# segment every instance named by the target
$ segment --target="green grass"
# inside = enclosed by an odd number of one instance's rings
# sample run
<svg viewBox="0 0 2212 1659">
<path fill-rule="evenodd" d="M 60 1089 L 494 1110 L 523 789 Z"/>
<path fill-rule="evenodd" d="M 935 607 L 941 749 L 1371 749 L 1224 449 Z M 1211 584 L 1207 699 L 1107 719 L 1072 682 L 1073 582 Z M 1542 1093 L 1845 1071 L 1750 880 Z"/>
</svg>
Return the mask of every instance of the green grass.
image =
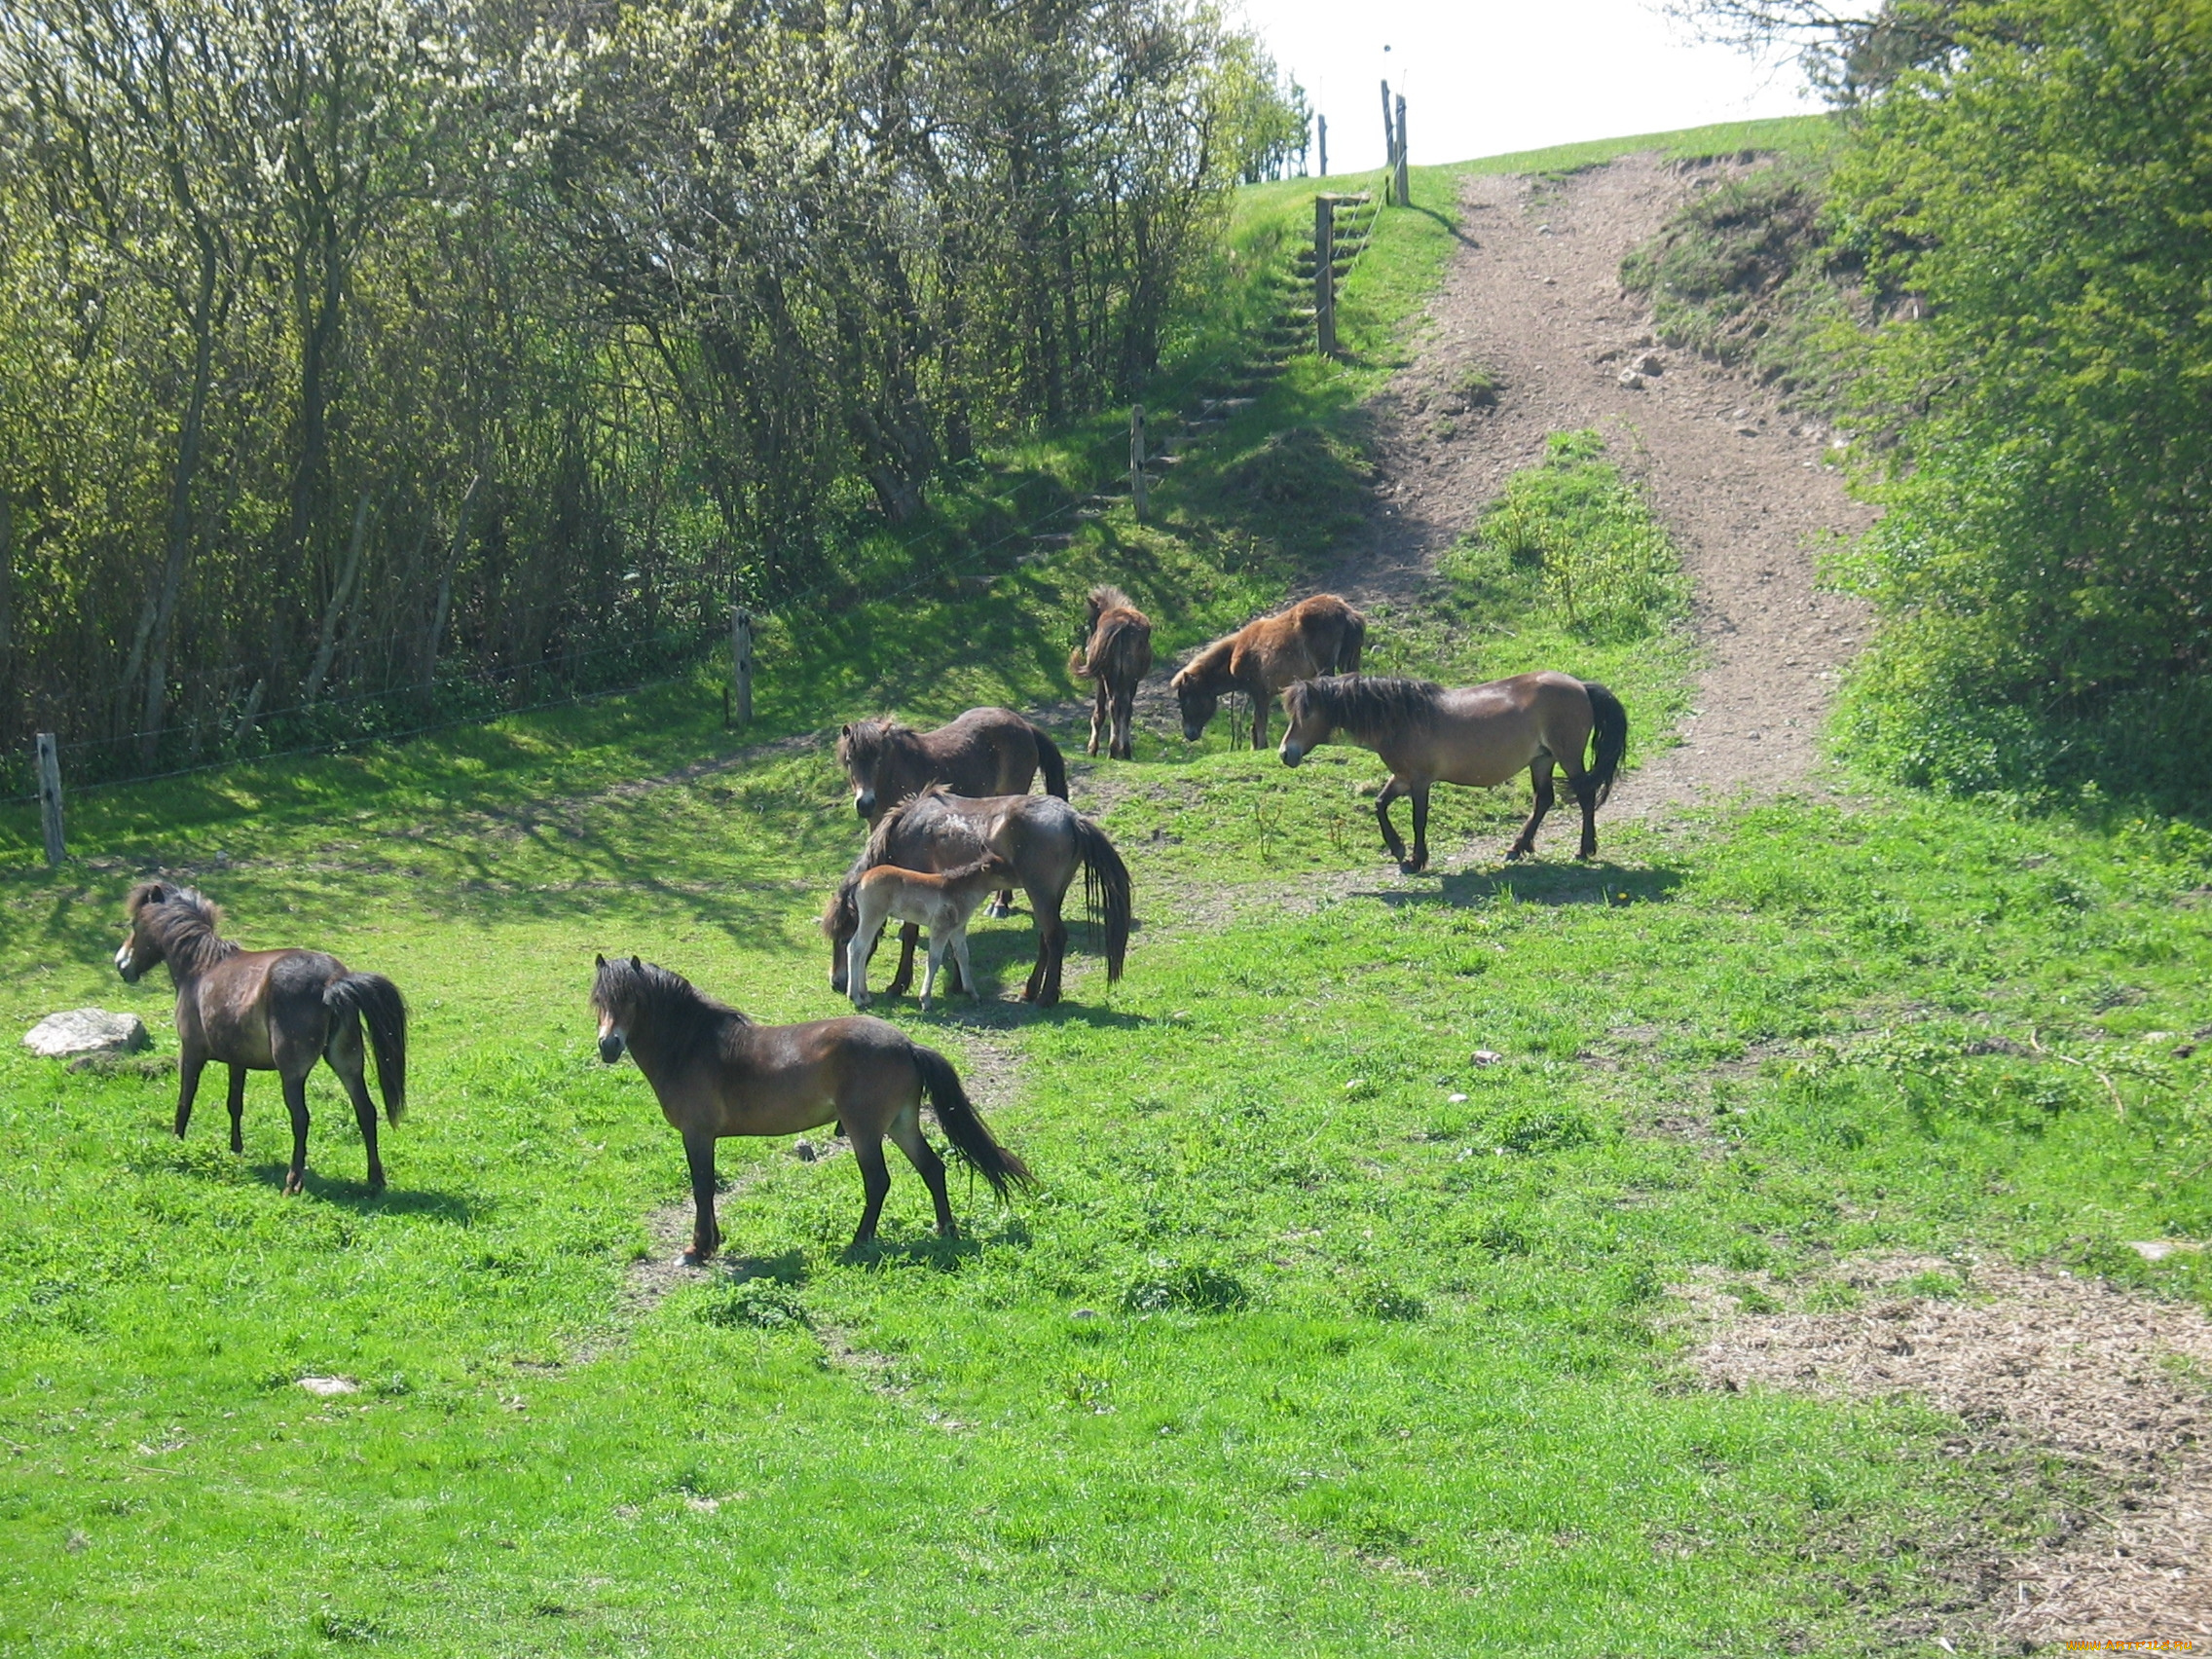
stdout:
<svg viewBox="0 0 2212 1659">
<path fill-rule="evenodd" d="M 1953 1446 L 1959 1425 L 1908 1401 L 1858 1405 L 1697 1387 L 1671 1285 L 1702 1272 L 1812 1298 L 1850 1254 L 1904 1248 L 1945 1257 L 1969 1296 L 1975 1253 L 2059 1260 L 2167 1293 L 2212 1298 L 2202 1258 L 2142 1264 L 2123 1240 L 2212 1231 L 2203 1058 L 2178 1051 L 2210 1020 L 2212 841 L 2157 821 L 2072 825 L 1897 793 L 1723 808 L 1669 830 L 1601 818 L 1602 863 L 1495 864 L 1520 793 L 1440 791 L 1430 835 L 1446 873 L 1398 877 L 1372 826 L 1373 756 L 1332 745 L 1293 774 L 1272 757 L 1142 736 L 1137 763 L 1090 773 L 1136 880 L 1140 928 L 1120 988 L 1079 954 L 1058 1011 L 888 1012 L 960 1063 L 992 1124 L 1043 1177 L 1012 1209 L 955 1179 L 964 1241 L 935 1241 L 920 1182 L 898 1167 L 880 1252 L 845 1260 L 860 1191 L 850 1159 L 801 1163 L 780 1143 L 724 1143 L 726 1264 L 646 1305 L 631 1289 L 650 1212 L 684 1194 L 682 1155 L 634 1067 L 598 1064 L 585 1001 L 594 951 L 642 952 L 768 1020 L 839 1014 L 813 914 L 858 836 L 827 754 L 797 743 L 679 776 L 737 749 L 706 673 L 640 695 L 291 766 L 266 765 L 78 797 L 73 834 L 92 858 L 47 876 L 24 813 L 0 817 L 0 1024 L 89 1002 L 140 1011 L 172 1055 L 166 987 L 114 979 L 122 891 L 141 867 L 202 881 L 252 943 L 312 942 L 400 979 L 417 1013 L 411 1115 L 384 1139 L 391 1190 L 363 1190 L 360 1147 L 326 1072 L 315 1081 L 308 1196 L 278 1196 L 287 1140 L 270 1078 L 251 1088 L 242 1161 L 223 1151 L 219 1090 L 181 1144 L 168 1135 L 174 1075 L 69 1073 L 5 1045 L 0 1065 L 0 1645 L 43 1654 L 1148 1653 L 1843 1654 L 1891 1648 L 1971 1570 L 2084 1496 L 2064 1467 Z M 1197 631 L 1309 557 L 1275 430 L 1338 454 L 1432 262 L 1419 213 L 1362 263 L 1374 326 L 1350 363 L 1288 378 L 1234 442 L 1180 470 L 1153 526 L 1118 524 L 980 596 L 947 587 L 914 633 L 863 613 L 775 646 L 756 736 L 783 736 L 893 700 L 919 712 L 1055 691 L 1072 592 L 1133 548 L 1196 590 L 1161 628 Z M 1613 682 L 1645 741 L 1662 735 L 1691 665 L 1663 595 L 1632 629 L 1574 622 L 1495 525 L 1455 552 L 1431 603 L 1377 628 L 1378 667 L 1462 680 L 1551 661 Z M 1519 486 L 1540 523 L 1628 522 L 1637 506 L 1586 450 Z M 1025 919 L 977 925 L 977 968 L 1012 990 L 1032 944 Z M 363 1391 L 317 1402 L 295 1380 L 334 1371 Z"/>
</svg>

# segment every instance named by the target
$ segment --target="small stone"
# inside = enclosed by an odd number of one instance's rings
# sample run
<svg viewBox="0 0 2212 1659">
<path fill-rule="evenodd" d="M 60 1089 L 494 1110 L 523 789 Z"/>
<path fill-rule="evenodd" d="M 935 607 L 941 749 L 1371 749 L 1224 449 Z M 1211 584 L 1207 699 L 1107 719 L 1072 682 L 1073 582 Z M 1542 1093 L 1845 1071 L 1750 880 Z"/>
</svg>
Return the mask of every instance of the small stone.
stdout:
<svg viewBox="0 0 2212 1659">
<path fill-rule="evenodd" d="M 1099 1316 L 1094 1309 L 1087 1308 L 1079 1308 L 1071 1311 L 1071 1317 L 1077 1319 L 1093 1319 Z"/>
<path fill-rule="evenodd" d="M 90 1539 L 83 1530 L 73 1529 L 67 1535 L 64 1544 L 65 1551 L 70 1554 L 81 1554 L 89 1547 Z"/>
<path fill-rule="evenodd" d="M 48 1015 L 31 1028 L 21 1042 L 35 1053 L 48 1057 L 59 1057 L 95 1052 L 129 1052 L 151 1047 L 151 1038 L 143 1021 L 135 1014 L 117 1014 L 95 1008 L 85 1008 Z"/>
<path fill-rule="evenodd" d="M 298 1386 L 313 1395 L 323 1398 L 342 1396 L 358 1392 L 360 1384 L 353 1380 L 340 1376 L 308 1376 L 298 1380 Z"/>
<path fill-rule="evenodd" d="M 1477 1049 L 1470 1056 L 1471 1063 L 1477 1066 L 1490 1066 L 1500 1062 L 1503 1057 L 1499 1052 L 1486 1049 Z"/>
<path fill-rule="evenodd" d="M 1644 376 L 1635 368 L 1621 370 L 1617 377 L 1618 384 L 1624 387 L 1635 389 L 1642 389 L 1646 385 Z"/>
<path fill-rule="evenodd" d="M 1454 1104 L 1466 1103 L 1470 1096 L 1463 1092 L 1454 1092 L 1448 1096 L 1448 1102 Z"/>
</svg>

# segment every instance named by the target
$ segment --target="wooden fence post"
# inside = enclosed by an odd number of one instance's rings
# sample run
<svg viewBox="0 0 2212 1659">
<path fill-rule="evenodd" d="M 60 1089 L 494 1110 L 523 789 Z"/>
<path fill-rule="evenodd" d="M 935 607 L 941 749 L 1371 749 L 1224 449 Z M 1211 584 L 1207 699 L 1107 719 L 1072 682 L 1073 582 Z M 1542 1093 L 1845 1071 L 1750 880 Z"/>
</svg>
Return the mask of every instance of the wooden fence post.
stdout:
<svg viewBox="0 0 2212 1659">
<path fill-rule="evenodd" d="M 1314 297 L 1317 352 L 1324 357 L 1333 356 L 1337 349 L 1334 315 L 1334 214 L 1337 198 L 1322 192 L 1314 200 Z"/>
<path fill-rule="evenodd" d="M 64 818 L 55 734 L 41 732 L 35 736 L 38 788 L 46 861 L 50 868 L 58 868 L 65 857 Z"/>
<path fill-rule="evenodd" d="M 1146 514 L 1148 478 L 1144 469 L 1146 461 L 1146 416 L 1142 404 L 1132 406 L 1130 417 L 1129 464 L 1130 487 L 1134 513 L 1138 522 L 1143 522 Z"/>
<path fill-rule="evenodd" d="M 1382 81 L 1382 99 L 1385 140 L 1385 165 L 1382 190 L 1382 205 L 1392 205 L 1393 168 L 1397 152 L 1397 146 L 1392 117 L 1391 96 L 1387 81 Z"/>
<path fill-rule="evenodd" d="M 1318 175 L 1324 178 L 1328 176 L 1328 126 L 1325 114 L 1316 116 L 1317 124 L 1319 161 Z"/>
<path fill-rule="evenodd" d="M 735 606 L 731 615 L 732 678 L 732 706 L 728 714 L 737 725 L 749 724 L 753 717 L 753 682 L 756 622 L 753 614 L 744 606 Z"/>
<path fill-rule="evenodd" d="M 1395 186 L 1398 205 L 1410 205 L 1410 188 L 1408 172 L 1407 129 L 1407 106 L 1405 97 L 1401 94 L 1395 99 L 1396 127 Z"/>
</svg>

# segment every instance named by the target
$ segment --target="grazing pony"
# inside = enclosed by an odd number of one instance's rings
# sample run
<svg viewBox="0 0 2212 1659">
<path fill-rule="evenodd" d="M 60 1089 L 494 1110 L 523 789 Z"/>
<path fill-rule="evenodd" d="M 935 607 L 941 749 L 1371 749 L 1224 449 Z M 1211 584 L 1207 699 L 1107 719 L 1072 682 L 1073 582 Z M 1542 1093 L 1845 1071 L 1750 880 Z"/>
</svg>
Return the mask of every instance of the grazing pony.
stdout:
<svg viewBox="0 0 2212 1659">
<path fill-rule="evenodd" d="M 849 944 L 859 927 L 858 888 L 868 871 L 885 865 L 934 873 L 959 869 L 993 852 L 1013 866 L 1014 879 L 1028 893 L 1038 931 L 1038 956 L 1022 997 L 1046 1008 L 1058 1002 L 1068 932 L 1061 916 L 1064 898 L 1079 869 L 1084 873 L 1087 904 L 1094 922 L 1103 922 L 1109 982 L 1121 977 L 1131 922 L 1131 886 L 1127 868 L 1104 832 L 1063 801 L 1045 796 L 1017 795 L 971 799 L 934 787 L 909 799 L 882 819 L 829 903 L 821 924 L 831 948 L 831 987 L 846 990 Z M 903 932 L 902 961 L 887 994 L 902 995 L 911 983 L 914 928 Z"/>
<path fill-rule="evenodd" d="M 1153 663 L 1150 619 L 1116 586 L 1093 587 L 1087 599 L 1086 642 L 1072 652 L 1069 668 L 1076 677 L 1095 682 L 1088 754 L 1097 755 L 1102 730 L 1109 732 L 1108 754 L 1111 758 L 1133 759 L 1131 730 L 1134 695 Z"/>
<path fill-rule="evenodd" d="M 1533 786 L 1533 809 L 1505 856 L 1514 860 L 1532 852 L 1538 828 L 1553 802 L 1552 770 L 1558 763 L 1583 811 L 1580 859 L 1596 856 L 1596 809 L 1606 800 L 1625 751 L 1629 722 L 1622 704 L 1604 685 L 1549 671 L 1525 674 L 1470 688 L 1449 689 L 1421 680 L 1343 676 L 1310 680 L 1292 685 L 1283 697 L 1290 727 L 1280 747 L 1281 759 L 1294 768 L 1308 753 L 1338 731 L 1379 755 L 1392 771 L 1376 807 L 1386 848 L 1406 874 L 1420 870 L 1427 862 L 1425 832 L 1430 788 L 1439 781 L 1473 787 L 1495 787 L 1527 767 Z M 1403 794 L 1414 798 L 1415 847 L 1410 858 L 1390 820 L 1389 806 Z M 1583 762 L 1586 745 L 1594 750 L 1587 768 Z"/>
<path fill-rule="evenodd" d="M 154 881 L 133 886 L 126 902 L 130 934 L 114 957 L 120 976 L 131 984 L 156 964 L 166 963 L 175 989 L 180 1086 L 173 1132 L 184 1137 L 203 1070 L 211 1059 L 229 1066 L 230 1151 L 242 1153 L 241 1123 L 247 1071 L 276 1070 L 293 1128 L 293 1155 L 282 1191 L 289 1196 L 303 1191 L 310 1121 L 304 1085 L 318 1059 L 326 1060 L 348 1091 L 366 1149 L 369 1187 L 381 1191 L 387 1180 L 379 1155 L 376 1112 L 365 1082 L 362 1023 L 366 1021 L 389 1122 L 396 1125 L 405 1107 L 406 1006 L 397 986 L 380 975 L 351 973 L 330 954 L 303 949 L 248 952 L 219 936 L 222 912 L 197 891 Z"/>
<path fill-rule="evenodd" d="M 1014 866 L 993 852 L 972 864 L 940 874 L 908 870 L 887 864 L 866 871 L 855 890 L 859 925 L 847 948 L 846 988 L 856 1008 L 866 1008 L 870 1000 L 866 985 L 866 969 L 887 918 L 929 929 L 928 954 L 920 1007 L 929 1012 L 939 968 L 949 949 L 961 981 L 977 1002 L 981 999 L 967 948 L 967 927 L 974 909 L 991 888 L 1014 873 Z"/>
<path fill-rule="evenodd" d="M 849 1137 L 864 1180 L 865 1207 L 852 1246 L 856 1251 L 872 1241 L 890 1179 L 881 1142 L 887 1135 L 899 1146 L 930 1189 L 940 1235 L 957 1237 L 940 1159 L 924 1136 L 919 1110 L 926 1100 L 952 1146 L 1000 1195 L 1033 1180 L 1023 1161 L 992 1138 L 944 1055 L 913 1043 L 894 1025 L 872 1017 L 853 1016 L 781 1026 L 760 1026 L 735 1009 L 701 994 L 683 977 L 634 957 L 623 963 L 598 958 L 590 1004 L 599 1016 L 599 1055 L 609 1065 L 631 1051 L 651 1087 L 667 1120 L 682 1137 L 694 1196 L 694 1233 L 686 1263 L 704 1262 L 722 1240 L 716 1216 L 716 1142 L 720 1137 L 793 1134 L 837 1122 Z"/>
<path fill-rule="evenodd" d="M 1253 712 L 1252 748 L 1267 746 L 1270 701 L 1291 683 L 1320 676 L 1358 672 L 1368 624 L 1364 615 L 1336 594 L 1323 594 L 1305 599 L 1279 613 L 1261 618 L 1204 647 L 1176 674 L 1171 682 L 1179 704 L 1186 741 L 1197 742 L 1213 717 L 1222 693 L 1243 691 L 1250 697 Z"/>
</svg>

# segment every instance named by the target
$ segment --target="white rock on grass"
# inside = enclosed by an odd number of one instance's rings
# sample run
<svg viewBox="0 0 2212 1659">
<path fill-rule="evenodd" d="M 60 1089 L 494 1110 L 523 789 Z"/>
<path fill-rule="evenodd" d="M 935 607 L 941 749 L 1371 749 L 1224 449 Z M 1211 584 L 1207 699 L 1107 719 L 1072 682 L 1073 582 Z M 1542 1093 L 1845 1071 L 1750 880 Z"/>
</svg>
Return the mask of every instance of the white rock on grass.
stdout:
<svg viewBox="0 0 2212 1659">
<path fill-rule="evenodd" d="M 134 1014 L 117 1014 L 92 1007 L 51 1014 L 36 1024 L 22 1039 L 23 1045 L 39 1055 L 56 1058 L 97 1052 L 129 1052 L 151 1047 L 151 1038 L 143 1021 Z"/>
<path fill-rule="evenodd" d="M 351 1394 L 359 1391 L 359 1384 L 352 1380 L 338 1376 L 308 1376 L 298 1380 L 298 1386 L 314 1396 L 326 1398 Z"/>
</svg>

